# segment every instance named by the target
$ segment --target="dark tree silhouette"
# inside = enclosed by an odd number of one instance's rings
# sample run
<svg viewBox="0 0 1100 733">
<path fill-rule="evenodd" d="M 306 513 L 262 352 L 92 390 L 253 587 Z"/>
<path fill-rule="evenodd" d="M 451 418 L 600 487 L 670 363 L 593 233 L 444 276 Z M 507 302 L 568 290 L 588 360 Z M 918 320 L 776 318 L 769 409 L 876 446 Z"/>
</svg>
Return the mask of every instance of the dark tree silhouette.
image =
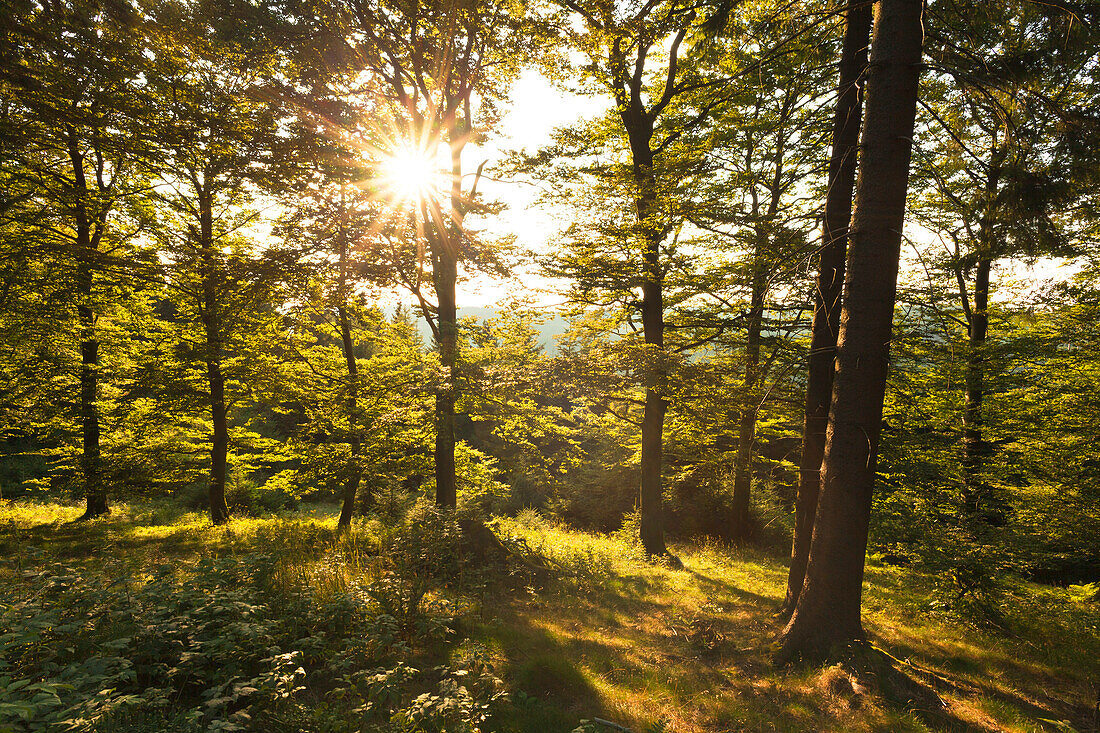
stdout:
<svg viewBox="0 0 1100 733">
<path fill-rule="evenodd" d="M 889 353 L 923 41 L 923 0 L 881 0 L 875 7 L 873 38 L 868 68 L 866 120 L 861 140 L 861 157 L 850 234 L 850 254 L 846 276 L 821 487 L 804 583 L 792 616 L 780 639 L 779 661 L 822 659 L 839 647 L 864 637 L 861 621 L 861 594 L 873 487 L 889 359 Z"/>
</svg>

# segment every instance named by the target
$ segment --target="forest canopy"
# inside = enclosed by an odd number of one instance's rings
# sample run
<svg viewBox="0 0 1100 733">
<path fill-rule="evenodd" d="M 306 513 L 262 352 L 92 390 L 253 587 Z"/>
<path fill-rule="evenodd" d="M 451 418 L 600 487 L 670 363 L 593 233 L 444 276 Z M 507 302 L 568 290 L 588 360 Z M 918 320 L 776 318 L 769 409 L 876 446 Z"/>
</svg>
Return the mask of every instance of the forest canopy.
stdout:
<svg viewBox="0 0 1100 733">
<path fill-rule="evenodd" d="M 913 578 L 928 611 L 1011 636 L 1011 605 L 1028 585 L 1095 602 L 1100 566 L 1100 12 L 1097 2 L 845 0 L 824 4 L 715 0 L 0 0 L 0 508 L 64 506 L 93 563 L 109 559 L 110 522 L 137 522 L 136 506 L 209 518 L 185 531 L 215 546 L 192 577 L 222 601 L 309 615 L 305 596 L 233 596 L 243 574 L 266 578 L 261 595 L 291 577 L 213 534 L 249 522 L 324 523 L 328 545 L 284 538 L 302 566 L 361 556 L 365 598 L 344 627 L 283 638 L 274 620 L 259 633 L 271 654 L 237 659 L 233 680 L 197 670 L 188 683 L 126 639 L 117 669 L 82 691 L 46 669 L 38 642 L 10 641 L 34 614 L 65 613 L 28 590 L 0 621 L 0 731 L 66 722 L 71 730 L 182 715 L 181 729 L 330 730 L 254 716 L 248 694 L 289 705 L 322 689 L 359 689 L 354 730 L 569 730 L 581 718 L 523 727 L 491 713 L 509 683 L 476 666 L 432 672 L 438 703 L 419 698 L 406 642 L 443 648 L 436 603 L 515 575 L 534 588 L 563 572 L 578 591 L 604 582 L 578 558 L 531 542 L 615 542 L 652 573 L 692 571 L 703 545 L 772 558 L 766 656 L 783 666 L 846 659 L 867 640 L 865 595 L 886 568 Z M 137 593 L 155 627 L 157 593 L 194 606 L 185 581 L 164 571 Z M 373 647 L 340 671 L 319 660 L 361 632 Z M 191 629 L 178 642 L 188 653 L 216 640 Z M 1081 700 L 1047 717 L 1078 725 Z M 107 595 L 82 602 L 122 613 L 122 599 Z M 200 691 L 209 706 L 184 709 Z M 682 730 L 742 729 L 718 723 Z"/>
</svg>

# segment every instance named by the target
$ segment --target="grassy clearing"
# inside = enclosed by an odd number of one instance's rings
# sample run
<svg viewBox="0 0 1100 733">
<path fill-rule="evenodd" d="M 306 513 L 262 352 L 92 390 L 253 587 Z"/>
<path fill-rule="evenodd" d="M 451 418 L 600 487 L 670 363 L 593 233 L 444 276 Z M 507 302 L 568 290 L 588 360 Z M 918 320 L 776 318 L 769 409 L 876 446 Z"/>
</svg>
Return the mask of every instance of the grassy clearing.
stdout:
<svg viewBox="0 0 1100 733">
<path fill-rule="evenodd" d="M 656 730 L 692 733 L 752 730 L 963 730 L 1094 730 L 1100 651 L 1096 602 L 1074 597 L 1070 591 L 1015 583 L 1002 602 L 1003 630 L 986 629 L 930 610 L 931 579 L 907 569 L 871 565 L 866 576 L 865 619 L 872 642 L 893 656 L 908 676 L 937 693 L 949 706 L 940 716 L 914 711 L 840 668 L 779 671 L 769 663 L 770 643 L 778 627 L 772 616 L 784 590 L 785 562 L 757 551 L 702 544 L 676 546 L 684 571 L 649 565 L 624 538 L 572 531 L 527 514 L 523 521 L 501 519 L 495 527 L 508 543 L 555 569 L 551 574 L 516 572 L 507 584 L 470 569 L 425 589 L 425 603 L 447 606 L 449 631 L 430 643 L 418 643 L 416 626 L 409 626 L 407 663 L 423 668 L 485 662 L 511 692 L 508 702 L 498 700 L 477 726 L 484 730 L 546 732 L 575 730 L 583 719 L 605 718 L 638 732 Z M 24 597 L 28 576 L 54 562 L 79 568 L 90 577 L 143 579 L 169 565 L 178 578 L 200 572 L 203 560 L 263 555 L 279 559 L 264 575 L 268 607 L 282 609 L 281 628 L 308 624 L 292 616 L 302 607 L 272 602 L 271 588 L 310 588 L 312 612 L 342 608 L 343 599 L 386 578 L 393 531 L 376 521 L 362 522 L 342 538 L 335 538 L 335 514 L 322 510 L 283 516 L 235 519 L 226 527 L 213 527 L 204 516 L 157 504 L 120 505 L 109 517 L 78 525 L 65 524 L 81 512 L 63 505 L 6 503 L 0 506 L 0 583 L 6 600 Z M 357 731 L 364 713 L 332 696 L 338 676 L 306 666 L 305 686 L 274 706 L 281 712 L 254 730 L 342 730 L 337 722 L 350 720 Z M 99 730 L 158 730 L 165 720 L 129 717 L 127 727 L 103 727 Z M 420 727 L 378 727 L 373 730 L 461 730 L 428 721 Z M 314 640 L 319 632 L 310 627 L 297 635 Z"/>
</svg>

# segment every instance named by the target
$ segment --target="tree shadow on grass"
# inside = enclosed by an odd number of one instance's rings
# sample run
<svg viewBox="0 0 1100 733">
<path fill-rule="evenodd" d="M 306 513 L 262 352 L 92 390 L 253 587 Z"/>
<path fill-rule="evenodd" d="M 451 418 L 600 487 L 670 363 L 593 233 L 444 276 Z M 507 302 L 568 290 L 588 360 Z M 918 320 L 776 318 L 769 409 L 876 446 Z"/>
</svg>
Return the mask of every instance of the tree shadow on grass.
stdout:
<svg viewBox="0 0 1100 733">
<path fill-rule="evenodd" d="M 491 622 L 472 629 L 471 638 L 495 649 L 504 659 L 496 667 L 512 692 L 511 702 L 495 716 L 488 730 L 530 733 L 567 733 L 575 728 L 581 719 L 605 714 L 603 703 L 597 690 L 577 663 L 578 658 L 573 648 L 563 643 L 545 628 L 533 623 L 527 615 L 509 606 L 500 609 Z"/>
<path fill-rule="evenodd" d="M 514 692 L 514 704 L 498 730 L 568 732 L 583 718 L 603 717 L 639 732 L 664 719 L 672 730 L 720 732 L 759 730 L 879 730 L 920 729 L 917 718 L 935 730 L 982 731 L 927 700 L 940 701 L 936 694 L 905 676 L 878 668 L 874 694 L 832 691 L 822 684 L 828 670 L 807 675 L 773 668 L 768 651 L 776 627 L 771 614 L 778 599 L 740 588 L 737 583 L 696 571 L 662 573 L 640 568 L 639 573 L 618 573 L 589 588 L 551 587 L 531 597 L 492 601 L 492 616 L 472 636 L 496 650 L 500 670 Z M 868 696 L 876 702 L 860 708 Z"/>
<path fill-rule="evenodd" d="M 109 516 L 81 523 L 41 524 L 27 528 L 18 528 L 0 533 L 0 553 L 13 558 L 30 548 L 46 550 L 50 557 L 61 562 L 70 561 L 101 560 L 124 556 L 156 554 L 167 556 L 190 556 L 203 547 L 202 537 L 192 527 L 182 526 L 175 528 L 163 527 L 165 531 L 143 535 L 133 530 L 149 526 L 127 517 L 114 518 Z"/>
<path fill-rule="evenodd" d="M 1069 721 L 1077 730 L 1088 730 L 1093 724 L 1094 712 L 1088 700 L 1082 699 L 1072 702 L 1054 695 L 1043 685 L 1030 684 L 1026 692 L 1006 689 L 994 681 L 1009 677 L 1023 684 L 1036 678 L 1036 670 L 1017 660 L 987 657 L 984 662 L 968 657 L 968 664 L 960 668 L 960 655 L 941 644 L 929 643 L 918 649 L 905 644 L 893 643 L 889 646 L 897 656 L 907 660 L 898 666 L 906 670 L 911 676 L 940 693 L 961 699 L 989 699 L 1009 706 L 1033 721 Z"/>
</svg>

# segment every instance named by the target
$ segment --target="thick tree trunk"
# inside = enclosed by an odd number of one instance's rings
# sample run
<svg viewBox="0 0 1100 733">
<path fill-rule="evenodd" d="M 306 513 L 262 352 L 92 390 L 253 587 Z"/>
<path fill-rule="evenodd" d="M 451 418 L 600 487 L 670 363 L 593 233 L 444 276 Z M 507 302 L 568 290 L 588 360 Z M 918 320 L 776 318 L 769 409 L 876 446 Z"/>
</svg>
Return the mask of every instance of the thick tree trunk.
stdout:
<svg viewBox="0 0 1100 733">
<path fill-rule="evenodd" d="M 820 485 L 820 471 L 824 450 L 840 316 L 840 304 L 846 259 L 863 99 L 859 81 L 867 66 L 867 48 L 871 23 L 871 3 L 866 0 L 848 0 L 845 30 L 841 54 L 837 102 L 833 123 L 831 152 L 823 227 L 823 243 L 819 258 L 819 272 L 816 280 L 802 447 L 790 568 L 783 613 L 793 612 L 804 578 Z"/>
<path fill-rule="evenodd" d="M 752 467 L 752 450 L 755 438 L 758 408 L 756 394 L 759 378 L 759 366 L 766 280 L 766 272 L 763 262 L 764 234 L 758 234 L 756 248 L 753 255 L 751 292 L 747 326 L 745 361 L 744 400 L 739 421 L 738 449 L 735 460 L 734 487 L 732 499 L 733 509 L 732 537 L 735 541 L 742 542 L 750 540 L 752 535 L 752 519 L 750 510 Z"/>
<path fill-rule="evenodd" d="M 881 0 L 876 4 L 867 89 L 867 114 L 861 142 L 862 154 L 850 235 L 850 253 L 846 279 L 820 495 L 804 583 L 792 616 L 781 637 L 780 661 L 821 659 L 849 642 L 863 638 L 860 607 L 868 529 L 889 358 L 889 349 L 912 143 L 923 37 L 921 0 Z"/>
<path fill-rule="evenodd" d="M 361 470 L 359 464 L 359 458 L 361 447 L 357 417 L 358 411 L 358 371 L 346 305 L 339 305 L 338 313 L 341 341 L 349 379 L 347 402 L 350 449 L 352 467 L 344 488 L 342 507 L 337 526 L 341 528 L 349 526 L 353 515 L 355 502 L 361 480 Z M 341 293 L 343 293 L 345 275 L 342 268 L 341 277 Z M 343 269 L 344 251 L 341 255 Z"/>
<path fill-rule="evenodd" d="M 213 249 L 213 226 L 212 203 L 208 194 L 201 192 L 198 197 L 200 225 L 199 253 L 202 276 L 202 301 L 200 312 L 206 340 L 206 363 L 213 431 L 211 447 L 211 474 L 208 495 L 210 518 L 215 525 L 225 524 L 230 517 L 225 497 L 228 447 L 228 424 L 224 376 L 222 372 L 223 353 L 217 287 L 218 267 Z"/>
</svg>

